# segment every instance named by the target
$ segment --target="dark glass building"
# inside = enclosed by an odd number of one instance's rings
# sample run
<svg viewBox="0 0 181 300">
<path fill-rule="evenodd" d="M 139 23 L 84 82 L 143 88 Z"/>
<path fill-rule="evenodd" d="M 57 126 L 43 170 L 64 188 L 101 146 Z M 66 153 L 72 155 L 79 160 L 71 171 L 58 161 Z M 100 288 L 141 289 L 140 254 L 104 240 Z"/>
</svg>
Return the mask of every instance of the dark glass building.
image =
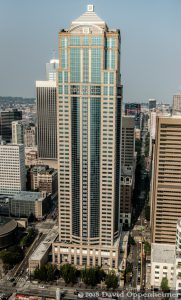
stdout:
<svg viewBox="0 0 181 300">
<path fill-rule="evenodd" d="M 10 143 L 12 140 L 12 123 L 13 121 L 22 120 L 22 111 L 18 111 L 17 109 L 11 109 L 13 110 L 3 111 L 1 112 L 0 119 L 0 135 L 2 136 L 2 140 L 7 141 L 5 142 Z"/>
</svg>

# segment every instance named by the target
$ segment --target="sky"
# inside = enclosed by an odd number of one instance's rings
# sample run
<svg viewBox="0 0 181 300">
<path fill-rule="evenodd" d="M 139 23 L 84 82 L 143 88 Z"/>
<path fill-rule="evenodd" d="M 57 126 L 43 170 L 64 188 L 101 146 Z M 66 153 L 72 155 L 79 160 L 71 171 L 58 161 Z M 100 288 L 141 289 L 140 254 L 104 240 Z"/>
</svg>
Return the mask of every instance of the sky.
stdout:
<svg viewBox="0 0 181 300">
<path fill-rule="evenodd" d="M 107 22 L 109 28 L 119 28 L 121 31 L 121 72 L 124 102 L 144 102 L 151 98 L 155 98 L 160 102 L 167 103 L 171 103 L 173 94 L 181 92 L 181 0 L 64 0 L 0 0 L 0 96 L 12 96 L 35 97 L 35 80 L 45 80 L 45 64 L 52 58 L 54 48 L 58 57 L 58 33 L 60 29 L 69 27 L 70 23 L 86 11 L 87 4 L 95 4 L 95 13 Z"/>
</svg>

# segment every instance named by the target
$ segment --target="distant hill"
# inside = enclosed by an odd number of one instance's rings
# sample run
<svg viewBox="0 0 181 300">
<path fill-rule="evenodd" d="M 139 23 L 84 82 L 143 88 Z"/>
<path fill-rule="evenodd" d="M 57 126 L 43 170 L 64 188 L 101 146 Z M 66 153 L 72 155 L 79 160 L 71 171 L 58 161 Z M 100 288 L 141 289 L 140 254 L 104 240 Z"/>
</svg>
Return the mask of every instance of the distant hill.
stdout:
<svg viewBox="0 0 181 300">
<path fill-rule="evenodd" d="M 16 97 L 12 97 L 8 96 L 6 97 L 0 96 L 0 105 L 9 104 L 34 104 L 35 102 L 35 98 L 30 98 Z"/>
</svg>

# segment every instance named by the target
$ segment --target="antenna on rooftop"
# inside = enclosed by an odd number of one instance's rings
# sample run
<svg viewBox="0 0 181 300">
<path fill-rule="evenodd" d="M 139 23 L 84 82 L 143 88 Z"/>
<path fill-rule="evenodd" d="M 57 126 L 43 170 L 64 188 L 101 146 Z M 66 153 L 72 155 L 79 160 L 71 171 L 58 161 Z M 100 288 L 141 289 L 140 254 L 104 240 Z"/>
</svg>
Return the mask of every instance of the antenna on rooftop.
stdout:
<svg viewBox="0 0 181 300">
<path fill-rule="evenodd" d="M 56 51 L 57 50 L 53 49 L 52 58 L 55 59 L 56 59 Z"/>
</svg>

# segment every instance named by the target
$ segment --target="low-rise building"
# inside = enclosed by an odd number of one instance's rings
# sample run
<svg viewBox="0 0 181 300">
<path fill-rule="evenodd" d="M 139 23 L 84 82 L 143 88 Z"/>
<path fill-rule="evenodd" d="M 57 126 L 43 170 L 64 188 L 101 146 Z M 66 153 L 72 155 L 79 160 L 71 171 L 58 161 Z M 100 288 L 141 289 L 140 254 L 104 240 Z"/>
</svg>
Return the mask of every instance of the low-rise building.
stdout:
<svg viewBox="0 0 181 300">
<path fill-rule="evenodd" d="M 168 284 L 170 288 L 174 288 L 175 284 L 174 276 L 175 264 L 175 245 L 169 244 L 152 243 L 151 246 L 151 287 L 154 288 L 160 288 L 163 277 L 167 277 L 168 281 Z"/>
<path fill-rule="evenodd" d="M 31 192 L 23 191 L 25 192 L 20 192 L 16 194 L 9 198 L 10 212 L 11 215 L 17 217 L 28 217 L 32 214 L 38 219 L 40 219 L 49 212 L 51 201 L 51 195 L 46 193 L 36 192 Z"/>
<path fill-rule="evenodd" d="M 28 170 L 27 178 L 28 180 L 28 189 L 31 190 L 36 190 L 41 192 L 46 191 L 46 192 L 51 194 L 53 199 L 54 198 L 57 196 L 58 190 L 58 175 L 57 171 L 53 168 L 49 168 L 49 166 L 47 165 L 36 165 L 32 167 Z"/>
<path fill-rule="evenodd" d="M 29 273 L 33 273 L 37 266 L 38 267 L 40 268 L 43 265 L 47 263 L 49 254 L 50 253 L 52 248 L 52 244 L 56 239 L 58 235 L 58 226 L 54 226 L 47 235 L 45 239 L 42 241 L 38 247 L 30 257 L 29 260 Z"/>
<path fill-rule="evenodd" d="M 0 249 L 7 247 L 15 243 L 17 236 L 16 236 L 18 224 L 17 223 L 14 219 L 7 217 L 0 216 Z"/>
</svg>

